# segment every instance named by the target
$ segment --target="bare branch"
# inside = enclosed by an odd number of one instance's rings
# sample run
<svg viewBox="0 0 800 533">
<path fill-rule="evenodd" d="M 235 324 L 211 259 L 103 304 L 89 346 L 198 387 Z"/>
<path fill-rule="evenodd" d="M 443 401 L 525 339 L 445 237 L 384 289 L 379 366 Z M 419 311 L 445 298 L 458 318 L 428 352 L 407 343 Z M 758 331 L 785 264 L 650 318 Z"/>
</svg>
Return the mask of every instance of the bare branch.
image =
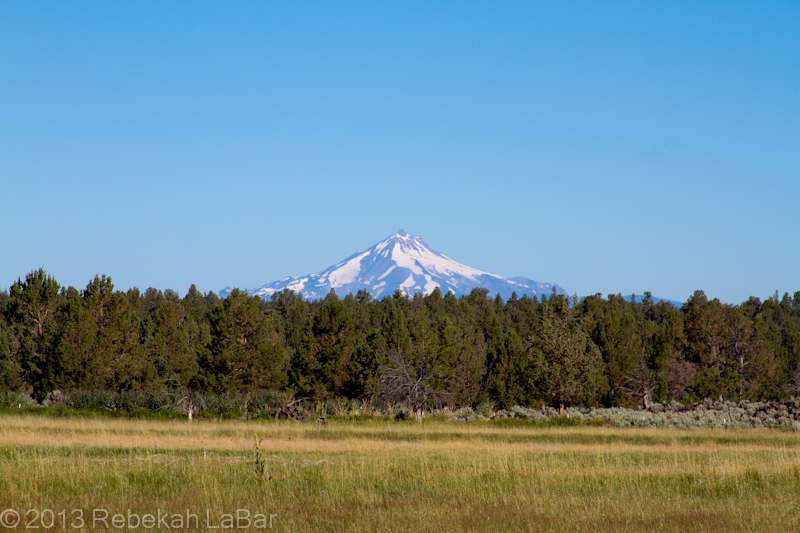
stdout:
<svg viewBox="0 0 800 533">
<path fill-rule="evenodd" d="M 419 369 L 415 369 L 404 357 L 401 351 L 392 351 L 387 354 L 388 363 L 379 368 L 379 376 L 381 387 L 380 399 L 387 403 L 394 403 L 413 410 L 417 420 L 421 420 L 423 409 L 431 402 L 440 403 L 450 394 L 446 392 L 434 389 L 430 384 L 433 377 L 427 365 L 422 362 Z"/>
</svg>

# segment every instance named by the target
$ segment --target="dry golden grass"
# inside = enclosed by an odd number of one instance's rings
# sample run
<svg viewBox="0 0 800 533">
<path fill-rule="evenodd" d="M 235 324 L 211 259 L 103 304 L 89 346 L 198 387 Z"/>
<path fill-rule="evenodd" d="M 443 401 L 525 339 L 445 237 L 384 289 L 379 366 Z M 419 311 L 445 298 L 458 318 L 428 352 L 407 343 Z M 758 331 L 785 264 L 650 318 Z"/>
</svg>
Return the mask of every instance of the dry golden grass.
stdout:
<svg viewBox="0 0 800 533">
<path fill-rule="evenodd" d="M 376 420 L 358 423 L 332 420 L 326 428 L 292 422 L 194 421 L 155 421 L 0 416 L 0 509 L 82 510 L 92 531 L 91 516 L 93 508 L 133 514 L 193 512 L 204 518 L 207 508 L 213 520 L 239 509 L 273 515 L 273 531 L 309 531 L 794 531 L 800 528 L 800 435 L 767 430 L 729 431 L 685 431 L 652 429 L 495 427 L 491 424 L 460 424 L 437 420 L 420 424 Z M 258 433 L 267 474 L 260 479 L 255 472 L 253 431 Z"/>
</svg>

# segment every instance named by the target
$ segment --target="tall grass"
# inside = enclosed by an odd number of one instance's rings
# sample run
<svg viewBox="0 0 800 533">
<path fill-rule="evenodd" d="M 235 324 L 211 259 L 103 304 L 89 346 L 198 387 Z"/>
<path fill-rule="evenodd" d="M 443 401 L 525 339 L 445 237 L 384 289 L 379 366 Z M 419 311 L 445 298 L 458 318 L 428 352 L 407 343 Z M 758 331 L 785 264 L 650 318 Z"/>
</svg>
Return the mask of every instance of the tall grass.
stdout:
<svg viewBox="0 0 800 533">
<path fill-rule="evenodd" d="M 0 509 L 82 509 L 89 518 L 93 508 L 123 513 L 185 513 L 186 508 L 204 518 L 207 508 L 212 518 L 241 509 L 272 516 L 275 531 L 594 531 L 796 531 L 800 525 L 800 434 L 770 430 L 677 430 L 595 427 L 497 427 L 491 423 L 462 424 L 430 419 L 423 424 L 377 420 L 353 422 L 329 418 L 327 428 L 308 423 L 269 421 L 204 421 L 200 422 L 115 419 L 68 419 L 3 415 L 0 419 Z M 254 431 L 258 438 L 257 459 L 268 476 L 254 472 Z"/>
</svg>

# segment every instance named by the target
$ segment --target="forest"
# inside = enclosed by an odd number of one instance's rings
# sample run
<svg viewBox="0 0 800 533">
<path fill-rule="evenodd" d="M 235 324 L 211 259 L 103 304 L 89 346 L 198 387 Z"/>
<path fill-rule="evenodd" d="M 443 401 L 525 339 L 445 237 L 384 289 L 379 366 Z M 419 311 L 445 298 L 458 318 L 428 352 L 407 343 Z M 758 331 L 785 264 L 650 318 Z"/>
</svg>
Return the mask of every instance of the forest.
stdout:
<svg viewBox="0 0 800 533">
<path fill-rule="evenodd" d="M 707 399 L 762 401 L 789 399 L 800 392 L 800 292 L 761 300 L 755 296 L 738 305 L 725 304 L 696 290 L 679 309 L 666 302 L 655 303 L 648 292 L 642 299 L 600 294 L 579 299 L 562 296 L 494 298 L 481 288 L 459 298 L 436 289 L 428 296 L 396 294 L 377 300 L 364 291 L 341 298 L 333 292 L 317 302 L 285 290 L 265 300 L 236 289 L 224 300 L 211 293 L 202 294 L 193 284 L 183 298 L 173 290 L 116 290 L 109 276 L 95 276 L 83 290 L 63 286 L 41 268 L 17 280 L 8 291 L 0 292 L 0 393 L 20 393 L 40 402 L 57 393 L 198 393 L 210 395 L 272 393 L 315 401 L 338 399 L 359 400 L 376 406 L 391 401 L 418 410 L 447 406 L 455 408 L 489 403 L 498 408 L 545 405 L 562 409 L 570 406 L 643 407 L 675 401 L 686 404 Z"/>
</svg>

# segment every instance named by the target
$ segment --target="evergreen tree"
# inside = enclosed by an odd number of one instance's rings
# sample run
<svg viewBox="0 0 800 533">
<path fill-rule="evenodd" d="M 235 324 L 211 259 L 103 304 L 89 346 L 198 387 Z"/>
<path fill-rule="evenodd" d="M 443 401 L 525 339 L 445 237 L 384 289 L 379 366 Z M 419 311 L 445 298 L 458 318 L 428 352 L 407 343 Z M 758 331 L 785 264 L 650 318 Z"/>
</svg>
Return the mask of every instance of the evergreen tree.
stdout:
<svg viewBox="0 0 800 533">
<path fill-rule="evenodd" d="M 649 367 L 640 332 L 640 321 L 636 311 L 641 307 L 634 303 L 629 303 L 620 297 L 611 296 L 608 303 L 609 309 L 597 323 L 594 332 L 593 339 L 602 354 L 608 385 L 606 403 L 613 406 L 624 406 L 631 407 L 638 404 L 648 407 L 655 384 L 655 380 Z"/>
<path fill-rule="evenodd" d="M 54 367 L 57 371 L 54 381 L 59 390 L 138 390 L 146 380 L 147 362 L 139 340 L 140 318 L 131 311 L 129 302 L 124 294 L 114 290 L 111 278 L 104 276 L 96 276 L 79 297 L 75 291 L 68 291 L 58 343 L 58 353 Z"/>
<path fill-rule="evenodd" d="M 32 390 L 37 399 L 43 398 L 51 384 L 53 377 L 48 370 L 49 360 L 52 356 L 57 325 L 56 316 L 60 301 L 59 296 L 60 287 L 57 281 L 40 268 L 27 274 L 24 281 L 19 279 L 12 285 L 6 309 L 7 317 L 12 330 L 7 336 L 6 347 L 12 346 L 14 354 L 8 358 L 18 370 L 18 376 L 25 382 L 25 388 Z M 12 341 L 10 335 L 14 337 Z"/>
<path fill-rule="evenodd" d="M 380 385 L 377 373 L 380 366 L 386 363 L 385 356 L 387 350 L 386 343 L 380 330 L 381 304 L 373 300 L 368 292 L 362 290 L 353 297 L 348 296 L 345 301 L 353 321 L 354 334 L 353 339 L 353 351 L 349 367 L 350 380 L 345 391 L 345 395 L 350 398 L 373 399 L 379 394 Z"/>
<path fill-rule="evenodd" d="M 541 320 L 536 336 L 531 340 L 536 368 L 533 374 L 534 385 L 545 399 L 556 404 L 562 414 L 566 405 L 589 404 L 594 402 L 603 385 L 602 362 L 599 351 L 574 315 L 566 299 L 560 296 L 553 296 L 543 305 Z"/>
<path fill-rule="evenodd" d="M 735 387 L 736 377 L 727 363 L 725 355 L 725 348 L 730 338 L 729 322 L 726 318 L 725 306 L 716 299 L 709 301 L 703 291 L 696 291 L 683 306 L 684 327 L 686 333 L 685 358 L 694 371 L 692 378 L 686 388 L 690 399 L 735 397 Z"/>
<path fill-rule="evenodd" d="M 196 333 L 197 326 L 191 316 L 184 316 L 181 304 L 166 299 L 163 304 L 148 317 L 144 329 L 144 346 L 151 369 L 149 373 L 151 384 L 145 388 L 160 390 L 165 388 L 185 390 L 198 373 L 197 348 L 192 341 Z"/>
<path fill-rule="evenodd" d="M 262 389 L 278 389 L 286 385 L 286 356 L 282 340 L 276 330 L 274 322 L 262 312 L 258 298 L 249 296 L 238 289 L 234 289 L 210 315 L 211 336 L 212 340 L 210 349 L 201 365 L 202 383 L 211 390 L 218 393 L 231 391 L 244 392 Z"/>
<path fill-rule="evenodd" d="M 682 399 L 685 394 L 685 387 L 688 382 L 683 379 L 691 376 L 691 367 L 688 375 L 681 372 L 687 368 L 683 353 L 685 338 L 682 315 L 679 310 L 669 303 L 662 301 L 656 304 L 650 305 L 645 301 L 644 307 L 645 320 L 643 338 L 648 365 L 652 372 L 655 382 L 653 393 L 655 400 L 664 403 L 672 399 Z"/>
<path fill-rule="evenodd" d="M 451 402 L 457 405 L 473 405 L 479 397 L 486 372 L 486 346 L 483 333 L 480 328 L 476 317 L 472 314 L 463 313 L 452 318 L 448 316 L 443 317 L 438 324 L 440 359 L 441 372 L 450 375 L 446 383 L 446 390 L 450 394 Z"/>
<path fill-rule="evenodd" d="M 764 331 L 766 327 L 762 315 L 757 311 L 749 317 L 744 306 L 731 306 L 726 308 L 726 316 L 730 333 L 730 338 L 725 348 L 726 362 L 732 374 L 734 391 L 737 399 L 759 399 L 762 383 L 770 378 L 774 370 L 774 353 L 770 344 L 764 341 Z"/>
<path fill-rule="evenodd" d="M 507 409 L 515 405 L 532 405 L 531 391 L 529 387 L 531 366 L 530 358 L 524 347 L 522 342 L 515 330 L 510 327 L 506 327 L 501 337 L 492 339 L 488 348 L 487 357 L 487 370 L 484 388 L 486 399 L 496 402 L 499 408 Z"/>
<path fill-rule="evenodd" d="M 354 331 L 352 318 L 345 304 L 332 289 L 325 299 L 313 305 L 299 348 L 293 355 L 291 366 L 292 384 L 297 387 L 300 394 L 320 400 L 326 397 L 341 396 L 350 385 L 350 367 L 353 350 Z"/>
<path fill-rule="evenodd" d="M 22 392 L 25 388 L 25 384 L 22 378 L 23 374 L 23 370 L 19 360 L 19 345 L 16 338 L 2 313 L 0 313 L 0 393 L 11 391 L 15 391 Z"/>
</svg>

